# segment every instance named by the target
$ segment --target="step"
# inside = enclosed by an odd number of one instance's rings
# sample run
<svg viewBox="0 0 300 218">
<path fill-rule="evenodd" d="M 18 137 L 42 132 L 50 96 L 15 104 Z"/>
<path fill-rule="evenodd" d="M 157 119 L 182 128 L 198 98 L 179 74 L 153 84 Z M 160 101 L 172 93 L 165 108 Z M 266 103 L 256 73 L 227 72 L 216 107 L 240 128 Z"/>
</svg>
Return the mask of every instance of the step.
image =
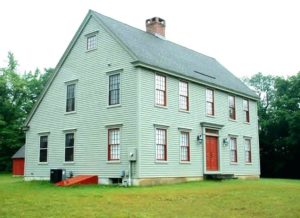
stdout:
<svg viewBox="0 0 300 218">
<path fill-rule="evenodd" d="M 204 177 L 205 179 L 210 180 L 219 180 L 230 179 L 234 179 L 237 178 L 233 175 L 235 174 L 205 174 Z"/>
<path fill-rule="evenodd" d="M 98 184 L 98 176 L 94 175 L 79 175 L 74 177 L 73 177 L 56 183 L 57 186 L 67 186 L 87 184 Z"/>
</svg>

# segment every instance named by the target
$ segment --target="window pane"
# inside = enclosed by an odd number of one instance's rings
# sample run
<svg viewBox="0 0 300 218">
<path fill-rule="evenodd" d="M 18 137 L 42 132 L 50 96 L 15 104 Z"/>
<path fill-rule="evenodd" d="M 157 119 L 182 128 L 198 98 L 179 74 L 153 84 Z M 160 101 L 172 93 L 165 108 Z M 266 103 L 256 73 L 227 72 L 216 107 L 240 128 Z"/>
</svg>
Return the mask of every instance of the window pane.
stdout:
<svg viewBox="0 0 300 218">
<path fill-rule="evenodd" d="M 40 139 L 40 148 L 47 148 L 48 144 L 48 136 L 41 136 Z"/>
<path fill-rule="evenodd" d="M 93 49 L 96 48 L 96 35 L 94 35 L 87 38 L 87 50 Z"/>
<path fill-rule="evenodd" d="M 230 138 L 230 158 L 231 162 L 237 162 L 237 143 L 236 138 Z"/>
<path fill-rule="evenodd" d="M 156 129 L 156 159 L 159 160 L 166 160 L 166 130 L 162 129 Z"/>
<path fill-rule="evenodd" d="M 109 105 L 113 105 L 121 103 L 120 102 L 120 74 L 117 74 L 109 76 Z"/>
<path fill-rule="evenodd" d="M 66 163 L 68 161 L 74 161 L 74 147 L 66 147 L 65 152 L 65 159 Z"/>
<path fill-rule="evenodd" d="M 181 161 L 189 161 L 189 133 L 187 132 L 181 132 L 180 139 L 180 145 L 181 157 Z"/>
<path fill-rule="evenodd" d="M 41 149 L 40 152 L 40 157 L 39 162 L 47 162 L 47 149 Z"/>
<path fill-rule="evenodd" d="M 161 105 L 165 106 L 166 104 L 166 77 L 164 76 L 159 75 L 155 75 L 155 88 L 156 86 L 155 95 L 155 102 L 157 105 Z"/>
<path fill-rule="evenodd" d="M 67 133 L 65 136 L 65 161 L 74 161 L 74 133 Z"/>
<path fill-rule="evenodd" d="M 74 111 L 75 109 L 75 84 L 70 84 L 72 85 L 67 85 L 67 92 L 66 107 L 66 112 Z"/>
<path fill-rule="evenodd" d="M 109 137 L 109 155 L 108 159 L 111 160 L 119 160 L 120 158 L 120 130 L 118 129 L 111 129 L 108 131 Z"/>
</svg>

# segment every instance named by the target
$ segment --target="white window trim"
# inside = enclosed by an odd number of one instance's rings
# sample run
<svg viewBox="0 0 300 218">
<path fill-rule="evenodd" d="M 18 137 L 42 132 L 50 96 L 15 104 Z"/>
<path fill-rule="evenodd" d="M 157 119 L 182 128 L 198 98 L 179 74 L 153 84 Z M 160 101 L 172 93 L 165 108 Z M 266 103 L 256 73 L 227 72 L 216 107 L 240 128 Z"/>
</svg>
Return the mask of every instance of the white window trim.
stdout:
<svg viewBox="0 0 300 218">
<path fill-rule="evenodd" d="M 164 164 L 168 163 L 168 126 L 160 125 L 158 125 L 154 124 L 154 147 L 155 153 L 154 151 L 155 158 L 154 156 L 155 163 Z M 166 160 L 158 160 L 157 157 L 157 152 L 156 135 L 156 130 L 159 129 L 165 130 L 166 136 L 166 151 L 165 149 L 166 155 Z"/>
<path fill-rule="evenodd" d="M 238 136 L 234 135 L 230 135 L 228 136 L 229 140 L 229 154 L 230 164 L 235 165 L 237 165 L 239 163 L 238 158 L 239 157 L 238 154 L 238 149 L 239 151 L 238 146 Z M 236 162 L 233 162 L 231 159 L 231 150 L 232 152 L 231 147 L 231 138 L 235 138 L 236 140 Z"/>
<path fill-rule="evenodd" d="M 190 93 L 189 89 L 190 87 L 190 83 L 187 81 L 183 80 L 179 80 L 178 83 L 178 110 L 181 112 L 189 113 L 190 111 Z M 183 109 L 180 108 L 180 85 L 181 81 L 182 83 L 186 83 L 187 85 L 187 110 Z"/>
<path fill-rule="evenodd" d="M 122 159 L 122 130 L 123 124 L 121 123 L 119 124 L 111 124 L 105 125 L 106 131 L 106 142 L 107 140 L 106 145 L 106 163 L 113 164 L 120 164 Z M 111 129 L 119 129 L 120 145 L 119 143 L 120 149 L 120 158 L 118 160 L 114 159 L 110 160 L 108 158 L 108 148 L 109 142 L 108 140 L 109 136 L 108 136 L 110 128 Z"/>
<path fill-rule="evenodd" d="M 85 35 L 85 43 L 86 41 L 85 46 L 86 52 L 93 51 L 93 50 L 97 50 L 98 46 L 98 34 L 99 30 L 92 32 Z M 88 38 L 89 38 L 92 37 L 96 37 L 95 40 L 96 46 L 97 47 L 93 48 L 88 49 Z"/>
<path fill-rule="evenodd" d="M 245 136 L 243 137 L 244 151 L 244 161 L 246 165 L 252 165 L 253 163 L 253 157 L 252 153 L 253 155 L 253 151 L 252 147 L 253 149 L 252 142 L 252 137 Z M 250 150 L 251 158 L 251 162 L 247 162 L 246 159 L 246 145 L 245 141 L 248 140 L 250 140 Z"/>
</svg>

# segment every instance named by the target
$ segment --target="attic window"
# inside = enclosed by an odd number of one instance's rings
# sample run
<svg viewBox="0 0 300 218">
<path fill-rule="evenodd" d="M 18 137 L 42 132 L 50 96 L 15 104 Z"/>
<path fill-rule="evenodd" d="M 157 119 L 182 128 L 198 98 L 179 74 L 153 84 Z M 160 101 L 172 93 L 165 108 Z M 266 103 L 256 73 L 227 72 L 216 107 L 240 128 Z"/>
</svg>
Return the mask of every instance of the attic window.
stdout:
<svg viewBox="0 0 300 218">
<path fill-rule="evenodd" d="M 87 48 L 88 52 L 90 50 L 96 49 L 97 45 L 97 41 L 96 34 L 88 36 L 87 37 Z"/>
</svg>

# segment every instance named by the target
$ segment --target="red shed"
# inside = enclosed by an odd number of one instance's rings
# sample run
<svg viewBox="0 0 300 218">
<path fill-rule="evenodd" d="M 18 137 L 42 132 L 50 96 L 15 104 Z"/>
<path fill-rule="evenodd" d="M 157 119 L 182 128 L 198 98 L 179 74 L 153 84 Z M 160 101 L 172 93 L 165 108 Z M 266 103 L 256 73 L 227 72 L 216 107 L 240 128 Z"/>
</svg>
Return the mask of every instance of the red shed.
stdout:
<svg viewBox="0 0 300 218">
<path fill-rule="evenodd" d="M 12 162 L 13 160 L 12 167 L 12 174 L 15 176 L 23 176 L 24 174 L 25 151 L 25 146 L 24 144 L 12 157 Z"/>
</svg>

